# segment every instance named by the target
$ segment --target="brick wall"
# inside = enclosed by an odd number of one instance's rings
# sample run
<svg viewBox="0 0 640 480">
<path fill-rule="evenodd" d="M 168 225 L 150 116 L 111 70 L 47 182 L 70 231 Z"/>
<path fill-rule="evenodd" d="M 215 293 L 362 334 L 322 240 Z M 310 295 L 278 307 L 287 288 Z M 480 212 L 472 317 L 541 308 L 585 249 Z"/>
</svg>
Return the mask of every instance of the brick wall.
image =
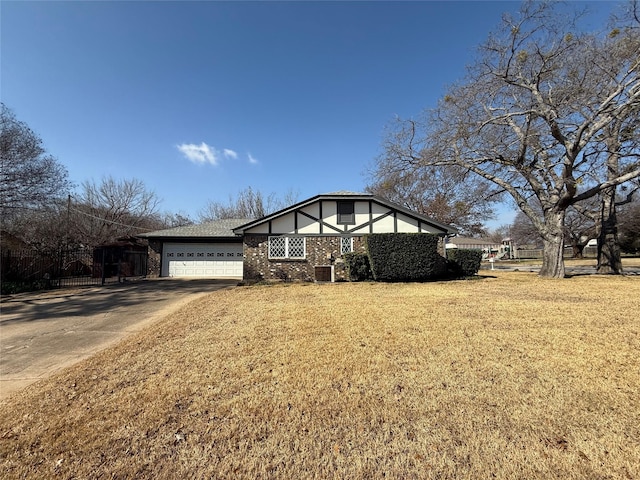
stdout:
<svg viewBox="0 0 640 480">
<path fill-rule="evenodd" d="M 335 280 L 347 280 L 347 274 L 340 252 L 341 241 L 339 236 L 312 236 L 306 237 L 306 258 L 302 260 L 269 260 L 268 255 L 268 235 L 247 234 L 244 238 L 244 279 L 248 281 L 271 280 L 282 280 L 315 281 L 315 266 L 334 266 Z M 353 237 L 354 251 L 359 252 L 364 252 L 363 237 Z"/>
<path fill-rule="evenodd" d="M 161 272 L 162 256 L 161 258 L 162 246 L 162 242 L 155 240 L 149 240 L 148 256 L 147 273 L 147 277 L 159 277 Z"/>
</svg>

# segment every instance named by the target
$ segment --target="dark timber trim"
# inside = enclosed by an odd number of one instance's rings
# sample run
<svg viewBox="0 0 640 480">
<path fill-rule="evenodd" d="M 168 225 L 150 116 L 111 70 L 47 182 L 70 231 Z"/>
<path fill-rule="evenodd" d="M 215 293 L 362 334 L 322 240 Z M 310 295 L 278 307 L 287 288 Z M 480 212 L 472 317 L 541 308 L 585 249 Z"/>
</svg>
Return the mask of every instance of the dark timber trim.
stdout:
<svg viewBox="0 0 640 480">
<path fill-rule="evenodd" d="M 333 226 L 303 211 L 299 211 L 299 213 L 300 213 L 308 218 L 317 222 L 320 224 L 320 232 L 324 234 L 322 226 L 325 226 L 330 229 L 338 233 L 343 233 L 340 229 Z"/>
<path fill-rule="evenodd" d="M 370 199 L 369 202 L 369 233 L 373 233 L 373 203 Z"/>
<path fill-rule="evenodd" d="M 395 211 L 391 210 L 370 221 L 363 224 L 357 226 L 345 231 L 345 233 L 352 233 L 356 231 L 366 227 L 369 226 L 370 233 L 373 233 L 372 228 L 373 224 L 391 215 L 395 215 Z"/>
</svg>

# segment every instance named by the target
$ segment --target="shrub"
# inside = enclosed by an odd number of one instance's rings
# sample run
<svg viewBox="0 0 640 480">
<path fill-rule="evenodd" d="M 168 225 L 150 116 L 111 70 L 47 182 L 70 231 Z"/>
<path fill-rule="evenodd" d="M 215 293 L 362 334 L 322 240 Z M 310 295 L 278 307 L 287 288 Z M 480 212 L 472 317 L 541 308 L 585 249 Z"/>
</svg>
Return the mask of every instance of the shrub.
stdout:
<svg viewBox="0 0 640 480">
<path fill-rule="evenodd" d="M 475 249 L 452 249 L 447 251 L 447 258 L 449 275 L 455 278 L 459 278 L 473 276 L 477 274 L 480 268 L 482 257 L 482 251 Z"/>
<path fill-rule="evenodd" d="M 403 233 L 390 233 L 386 234 L 372 234 L 365 237 L 366 245 L 372 273 L 375 280 L 388 282 L 411 281 L 426 281 L 444 277 L 446 273 L 446 261 L 437 251 L 439 237 L 431 234 Z"/>
<path fill-rule="evenodd" d="M 344 255 L 345 265 L 346 263 L 347 273 L 349 280 L 354 282 L 372 280 L 373 276 L 371 271 L 368 254 L 364 253 L 349 253 Z"/>
</svg>

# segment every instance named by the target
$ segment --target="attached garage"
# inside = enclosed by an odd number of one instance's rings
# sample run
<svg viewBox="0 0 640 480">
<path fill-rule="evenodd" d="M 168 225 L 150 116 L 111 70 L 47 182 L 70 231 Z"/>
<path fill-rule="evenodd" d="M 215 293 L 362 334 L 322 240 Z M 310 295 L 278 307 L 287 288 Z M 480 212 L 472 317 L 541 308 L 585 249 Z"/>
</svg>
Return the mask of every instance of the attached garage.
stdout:
<svg viewBox="0 0 640 480">
<path fill-rule="evenodd" d="M 233 278 L 243 278 L 243 248 L 241 243 L 164 243 L 163 250 L 162 276 L 177 277 Z"/>
<path fill-rule="evenodd" d="M 225 219 L 196 225 L 191 225 L 141 234 L 140 237 L 147 238 L 149 242 L 149 275 L 154 276 L 184 278 L 243 279 L 243 247 L 242 236 L 235 234 L 233 229 L 252 220 L 250 219 Z"/>
</svg>

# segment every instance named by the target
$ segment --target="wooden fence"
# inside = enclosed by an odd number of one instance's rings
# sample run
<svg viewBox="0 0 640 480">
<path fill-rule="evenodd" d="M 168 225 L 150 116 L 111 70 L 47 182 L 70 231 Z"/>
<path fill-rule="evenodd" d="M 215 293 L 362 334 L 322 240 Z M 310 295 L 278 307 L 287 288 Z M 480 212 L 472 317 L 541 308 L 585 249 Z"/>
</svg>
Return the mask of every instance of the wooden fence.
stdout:
<svg viewBox="0 0 640 480">
<path fill-rule="evenodd" d="M 542 259 L 542 249 L 515 249 L 516 259 Z M 583 257 L 590 258 L 595 258 L 597 254 L 597 247 L 585 247 L 583 250 Z M 570 247 L 565 247 L 563 254 L 564 259 L 573 258 L 573 249 Z"/>
</svg>

